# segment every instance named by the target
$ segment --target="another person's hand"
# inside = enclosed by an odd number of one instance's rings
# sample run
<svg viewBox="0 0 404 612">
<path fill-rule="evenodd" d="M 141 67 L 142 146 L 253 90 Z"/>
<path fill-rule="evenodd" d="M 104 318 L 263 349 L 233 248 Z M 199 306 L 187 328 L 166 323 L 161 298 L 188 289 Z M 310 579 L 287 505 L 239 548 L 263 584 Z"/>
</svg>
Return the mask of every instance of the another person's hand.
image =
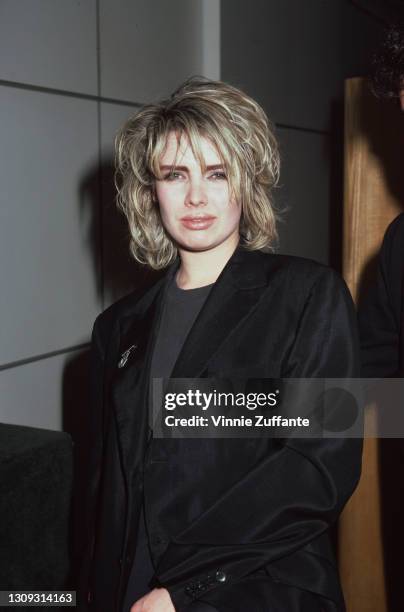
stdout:
<svg viewBox="0 0 404 612">
<path fill-rule="evenodd" d="M 175 609 L 168 591 L 163 588 L 156 588 L 134 603 L 129 612 L 175 612 Z"/>
</svg>

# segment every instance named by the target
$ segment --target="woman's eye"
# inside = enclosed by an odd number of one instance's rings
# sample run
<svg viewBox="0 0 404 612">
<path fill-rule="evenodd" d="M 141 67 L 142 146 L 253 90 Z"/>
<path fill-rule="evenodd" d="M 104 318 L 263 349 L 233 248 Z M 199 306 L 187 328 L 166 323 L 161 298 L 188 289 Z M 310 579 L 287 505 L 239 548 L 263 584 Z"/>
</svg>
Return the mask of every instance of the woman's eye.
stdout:
<svg viewBox="0 0 404 612">
<path fill-rule="evenodd" d="M 181 177 L 181 174 L 177 172 L 171 172 L 164 176 L 165 181 L 166 180 L 171 181 L 176 180 L 176 179 Z"/>
<path fill-rule="evenodd" d="M 219 172 L 215 172 L 210 176 L 215 180 L 226 179 L 226 174 L 223 172 L 217 171 Z"/>
</svg>

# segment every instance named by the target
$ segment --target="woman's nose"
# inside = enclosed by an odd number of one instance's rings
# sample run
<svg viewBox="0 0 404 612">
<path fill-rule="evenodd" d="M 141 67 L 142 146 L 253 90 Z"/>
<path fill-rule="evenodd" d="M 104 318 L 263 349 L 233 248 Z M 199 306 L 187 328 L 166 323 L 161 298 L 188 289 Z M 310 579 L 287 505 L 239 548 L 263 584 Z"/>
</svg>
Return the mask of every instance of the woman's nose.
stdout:
<svg viewBox="0 0 404 612">
<path fill-rule="evenodd" d="M 186 198 L 186 205 L 194 206 L 207 205 L 207 193 L 202 180 L 190 180 L 189 187 Z"/>
</svg>

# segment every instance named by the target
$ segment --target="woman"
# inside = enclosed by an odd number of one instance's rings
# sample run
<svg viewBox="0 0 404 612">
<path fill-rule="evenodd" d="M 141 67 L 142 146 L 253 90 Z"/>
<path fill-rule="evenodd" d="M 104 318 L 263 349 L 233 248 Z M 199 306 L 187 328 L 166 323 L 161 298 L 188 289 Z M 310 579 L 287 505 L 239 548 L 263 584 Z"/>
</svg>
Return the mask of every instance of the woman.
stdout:
<svg viewBox="0 0 404 612">
<path fill-rule="evenodd" d="M 152 378 L 223 377 L 356 377 L 359 356 L 351 297 L 341 279 L 328 268 L 311 261 L 263 252 L 271 248 L 276 236 L 271 190 L 278 178 L 279 160 L 276 143 L 266 116 L 258 104 L 241 91 L 222 82 L 191 78 L 166 100 L 145 107 L 123 127 L 117 139 L 118 203 L 128 218 L 134 259 L 156 269 L 167 269 L 165 276 L 146 292 L 134 292 L 99 315 L 93 329 L 93 456 L 88 527 L 92 542 L 83 573 L 83 584 L 95 611 L 237 610 L 283 612 L 344 610 L 344 605 L 327 530 L 336 520 L 359 478 L 361 447 L 359 441 L 302 439 L 218 440 L 155 440 L 148 426 L 149 391 Z"/>
</svg>

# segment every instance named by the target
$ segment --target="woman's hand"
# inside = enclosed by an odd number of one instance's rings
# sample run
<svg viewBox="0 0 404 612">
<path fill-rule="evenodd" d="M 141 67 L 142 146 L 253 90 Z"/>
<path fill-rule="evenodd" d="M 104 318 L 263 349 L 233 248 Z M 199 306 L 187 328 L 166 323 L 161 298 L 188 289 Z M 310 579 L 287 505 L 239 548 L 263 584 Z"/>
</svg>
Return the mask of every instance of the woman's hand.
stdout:
<svg viewBox="0 0 404 612">
<path fill-rule="evenodd" d="M 164 588 L 156 588 L 134 603 L 129 612 L 175 612 L 175 609 L 173 605 L 168 591 Z"/>
</svg>

